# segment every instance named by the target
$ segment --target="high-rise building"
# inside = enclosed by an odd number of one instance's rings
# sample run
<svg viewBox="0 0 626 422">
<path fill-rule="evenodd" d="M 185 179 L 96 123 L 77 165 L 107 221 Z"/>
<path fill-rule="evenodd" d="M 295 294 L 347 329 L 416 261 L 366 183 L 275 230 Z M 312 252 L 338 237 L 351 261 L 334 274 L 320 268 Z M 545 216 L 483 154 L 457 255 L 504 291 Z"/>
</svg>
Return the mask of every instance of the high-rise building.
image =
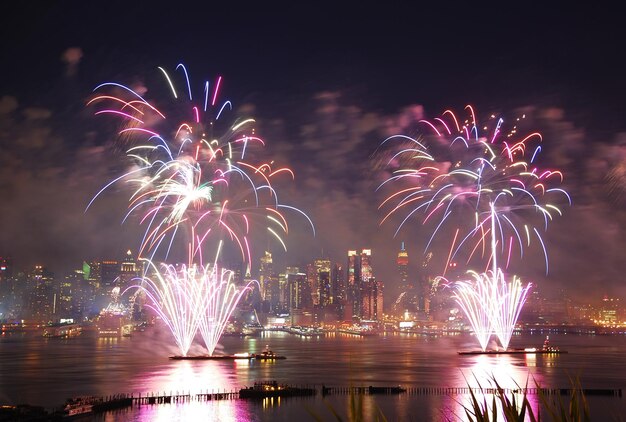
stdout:
<svg viewBox="0 0 626 422">
<path fill-rule="evenodd" d="M 346 290 L 345 275 L 342 266 L 336 263 L 332 266 L 331 275 L 331 302 L 335 304 L 343 304 L 346 298 Z"/>
<path fill-rule="evenodd" d="M 111 293 L 114 287 L 119 287 L 119 281 L 118 277 L 120 276 L 121 268 L 119 261 L 115 260 L 103 260 L 100 264 L 100 286 L 106 296 L 110 296 Z"/>
<path fill-rule="evenodd" d="M 14 281 L 12 275 L 12 265 L 11 258 L 5 257 L 0 257 L 0 320 L 5 318 L 9 314 L 14 302 Z"/>
<path fill-rule="evenodd" d="M 407 251 L 405 250 L 405 246 L 404 242 L 401 242 L 401 247 L 398 253 L 396 262 L 399 279 L 399 284 L 401 291 L 407 291 L 411 290 L 408 280 L 408 268 L 409 260 Z"/>
<path fill-rule="evenodd" d="M 53 316 L 54 296 L 54 274 L 49 271 L 41 265 L 36 265 L 33 271 L 29 273 L 28 278 L 29 292 L 29 296 L 27 316 L 38 322 L 50 322 Z"/>
<path fill-rule="evenodd" d="M 318 272 L 318 279 L 319 305 L 322 309 L 328 306 L 332 303 L 331 289 L 330 268 L 326 268 Z"/>
<path fill-rule="evenodd" d="M 392 307 L 393 312 L 397 315 L 409 315 L 415 317 L 420 308 L 420 294 L 419 289 L 408 274 L 409 260 L 408 253 L 405 248 L 405 243 L 401 241 L 401 246 L 397 256 L 396 262 L 397 274 L 399 282 L 398 285 L 399 288 L 398 295 Z"/>
<path fill-rule="evenodd" d="M 141 263 L 136 260 L 133 256 L 131 250 L 126 251 L 126 255 L 120 265 L 119 282 L 119 286 L 122 292 L 126 290 L 126 288 L 133 284 L 134 284 L 133 280 L 140 276 L 142 272 L 142 268 Z"/>
<path fill-rule="evenodd" d="M 265 251 L 265 255 L 261 257 L 260 275 L 259 280 L 261 288 L 261 293 L 263 300 L 262 311 L 267 312 L 274 312 L 278 311 L 280 302 L 280 288 L 278 275 L 274 273 L 272 256 L 270 252 Z"/>
<path fill-rule="evenodd" d="M 371 249 L 364 249 L 359 252 L 352 250 L 348 251 L 347 279 L 348 283 L 347 289 L 348 293 L 348 300 L 349 304 L 352 308 L 352 314 L 353 318 L 362 318 L 364 286 L 365 282 L 373 278 L 373 273 L 371 265 Z"/>
<path fill-rule="evenodd" d="M 363 283 L 362 312 L 362 319 L 367 320 L 374 320 L 379 321 L 383 319 L 383 284 L 381 281 L 377 281 L 373 278 L 371 278 Z"/>
<path fill-rule="evenodd" d="M 309 309 L 311 305 L 311 296 L 305 273 L 295 273 L 291 274 L 287 274 L 288 292 L 288 307 L 291 314 L 295 310 L 302 310 Z"/>
<path fill-rule="evenodd" d="M 312 294 L 312 302 L 314 306 L 319 306 L 324 307 L 331 303 L 330 282 L 330 273 L 331 263 L 329 259 L 321 258 L 314 260 L 313 264 L 307 265 L 307 276 Z"/>
</svg>

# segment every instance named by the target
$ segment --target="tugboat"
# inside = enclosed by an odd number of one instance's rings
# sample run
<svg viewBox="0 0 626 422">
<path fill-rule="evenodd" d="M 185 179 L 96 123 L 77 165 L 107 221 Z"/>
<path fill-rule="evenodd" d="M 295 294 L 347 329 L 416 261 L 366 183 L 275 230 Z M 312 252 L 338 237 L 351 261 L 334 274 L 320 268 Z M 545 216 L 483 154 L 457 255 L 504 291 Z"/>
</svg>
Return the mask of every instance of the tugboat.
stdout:
<svg viewBox="0 0 626 422">
<path fill-rule="evenodd" d="M 267 345 L 265 350 L 262 352 L 258 354 L 253 354 L 251 355 L 253 359 L 260 360 L 277 360 L 286 359 L 286 357 L 277 354 L 271 350 L 269 349 L 269 345 Z"/>
<path fill-rule="evenodd" d="M 261 399 L 271 397 L 309 396 L 316 395 L 316 388 L 307 388 L 295 387 L 284 385 L 280 385 L 275 381 L 263 381 L 261 382 L 255 382 L 253 386 L 240 389 L 239 396 L 242 399 L 248 398 L 253 399 Z"/>
</svg>

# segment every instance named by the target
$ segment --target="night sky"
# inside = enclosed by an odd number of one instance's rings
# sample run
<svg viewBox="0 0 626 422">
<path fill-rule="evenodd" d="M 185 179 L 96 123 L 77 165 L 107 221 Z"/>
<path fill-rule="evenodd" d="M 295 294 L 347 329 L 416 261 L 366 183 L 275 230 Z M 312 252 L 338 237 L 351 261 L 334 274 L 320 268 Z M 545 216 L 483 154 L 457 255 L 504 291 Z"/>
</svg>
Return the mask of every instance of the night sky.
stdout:
<svg viewBox="0 0 626 422">
<path fill-rule="evenodd" d="M 178 63 L 186 64 L 192 83 L 223 76 L 222 94 L 239 110 L 246 110 L 258 121 L 257 131 L 267 143 L 266 150 L 277 162 L 294 169 L 296 182 L 285 190 L 285 201 L 307 212 L 318 232 L 314 238 L 302 219 L 293 219 L 286 253 L 278 246 L 271 249 L 279 265 L 298 264 L 322 255 L 345 264 L 348 249 L 372 248 L 375 276 L 393 287 L 394 261 L 401 241 L 405 241 L 413 266 L 421 261 L 428 231 L 416 219 L 394 239 L 395 226 L 380 226 L 379 197 L 374 190 L 379 179 L 369 159 L 381 141 L 394 132 L 414 136 L 415 119 L 436 117 L 449 108 L 462 115 L 464 106 L 472 103 L 480 117 L 495 113 L 507 120 L 526 112 L 529 130 L 543 133 L 544 163 L 565 173 L 564 187 L 572 195 L 573 205 L 551 223 L 544 237 L 550 258 L 550 273 L 546 276 L 540 252 L 531 250 L 511 271 L 551 292 L 564 288 L 574 296 L 602 295 L 625 295 L 626 206 L 626 71 L 620 15 L 616 10 L 590 5 L 562 8 L 529 3 L 483 7 L 428 6 L 391 2 L 338 6 L 321 2 L 248 5 L 207 2 L 202 7 L 176 2 L 161 6 L 114 2 L 43 2 L 26 6 L 0 5 L 0 198 L 0 256 L 10 255 L 20 269 L 40 263 L 61 274 L 88 259 L 118 258 L 129 248 L 136 251 L 142 232 L 136 220 L 121 224 L 129 193 L 120 188 L 106 193 L 85 213 L 86 204 L 124 166 L 124 156 L 114 146 L 117 127 L 98 117 L 85 104 L 98 84 L 109 81 L 146 87 L 148 98 L 165 99 L 157 65 L 173 71 Z"/>
</svg>

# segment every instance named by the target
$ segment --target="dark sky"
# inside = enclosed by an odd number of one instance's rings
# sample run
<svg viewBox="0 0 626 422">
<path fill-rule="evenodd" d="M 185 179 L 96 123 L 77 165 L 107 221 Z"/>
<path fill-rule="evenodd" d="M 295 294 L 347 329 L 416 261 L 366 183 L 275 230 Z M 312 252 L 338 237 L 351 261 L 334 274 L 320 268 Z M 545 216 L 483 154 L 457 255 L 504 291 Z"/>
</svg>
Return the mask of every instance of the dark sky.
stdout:
<svg viewBox="0 0 626 422">
<path fill-rule="evenodd" d="M 173 70 L 181 61 L 189 68 L 191 80 L 201 81 L 223 75 L 223 94 L 237 106 L 252 110 L 269 153 L 296 172 L 295 189 L 286 191 L 288 201 L 309 213 L 318 233 L 314 239 L 299 220 L 292 222 L 293 234 L 287 238 L 288 253 L 272 250 L 280 263 L 292 263 L 323 254 L 344 263 L 347 249 L 372 248 L 376 277 L 393 285 L 393 261 L 401 240 L 406 240 L 411 260 L 416 266 L 422 258 L 426 232 L 415 220 L 400 237 L 393 238 L 394 227 L 379 226 L 380 216 L 369 156 L 391 130 L 408 130 L 407 120 L 419 115 L 433 119 L 449 107 L 462 115 L 465 104 L 472 104 L 481 115 L 496 113 L 513 120 L 524 109 L 537 131 L 543 134 L 546 159 L 565 173 L 564 187 L 571 193 L 575 204 L 553 222 L 545 236 L 552 266 L 546 278 L 540 257 L 530 252 L 516 272 L 549 291 L 564 287 L 574 294 L 593 284 L 595 294 L 624 294 L 626 236 L 625 193 L 626 139 L 624 39 L 618 11 L 596 5 L 558 7 L 527 3 L 493 6 L 427 6 L 414 2 L 351 3 L 341 6 L 320 2 L 246 5 L 238 2 L 205 2 L 204 6 L 170 2 L 161 6 L 115 1 L 111 2 L 43 2 L 0 6 L 0 172 L 1 216 L 0 255 L 10 255 L 22 268 L 40 262 L 59 272 L 78 266 L 83 259 L 117 257 L 128 248 L 136 249 L 140 234 L 135 221 L 121 225 L 129 192 L 113 191 L 102 197 L 87 213 L 82 212 L 93 195 L 119 171 L 124 158 L 110 148 L 116 132 L 84 106 L 94 87 L 104 81 L 146 85 L 156 97 L 157 65 Z"/>
</svg>

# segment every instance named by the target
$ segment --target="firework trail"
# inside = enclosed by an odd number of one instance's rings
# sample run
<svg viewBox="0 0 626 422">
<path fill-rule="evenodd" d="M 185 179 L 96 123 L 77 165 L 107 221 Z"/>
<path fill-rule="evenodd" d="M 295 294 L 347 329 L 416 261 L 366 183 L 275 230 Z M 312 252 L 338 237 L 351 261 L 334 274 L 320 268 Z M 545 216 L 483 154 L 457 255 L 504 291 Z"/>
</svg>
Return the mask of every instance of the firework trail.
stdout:
<svg viewBox="0 0 626 422">
<path fill-rule="evenodd" d="M 198 331 L 200 331 L 209 354 L 211 356 L 231 316 L 240 300 L 253 286 L 254 281 L 242 286 L 236 286 L 232 281 L 232 272 L 216 266 L 182 265 L 179 269 L 171 265 L 161 264 L 160 267 L 148 260 L 151 275 L 141 278 L 140 283 L 128 287 L 126 291 L 132 290 L 144 292 L 148 300 L 147 306 L 159 316 L 171 332 L 182 356 L 186 356 Z"/>
<path fill-rule="evenodd" d="M 471 115 L 461 123 L 452 111 L 446 110 L 440 118 L 419 121 L 429 132 L 417 140 L 401 134 L 385 139 L 381 148 L 389 151 L 384 166 L 392 172 L 379 186 L 378 190 L 393 189 L 379 206 L 387 211 L 380 224 L 395 216 L 401 220 L 395 235 L 412 218 L 417 218 L 422 224 L 435 227 L 424 249 L 428 250 L 436 235 L 447 225 L 452 225 L 454 234 L 443 275 L 439 278 L 455 288 L 454 298 L 463 311 L 484 351 L 492 334 L 496 335 L 502 346 L 508 348 L 513 331 L 531 285 L 524 286 L 516 276 L 508 284 L 497 262 L 498 254 L 505 256 L 507 268 L 515 248 L 521 260 L 525 248 L 531 246 L 531 239 L 537 239 L 544 254 L 546 273 L 548 269 L 548 255 L 539 230 L 545 231 L 550 220 L 561 211 L 557 204 L 565 200 L 571 205 L 571 199 L 565 190 L 553 186 L 563 181 L 562 172 L 541 169 L 535 164 L 541 151 L 541 135 L 537 132 L 519 138 L 516 125 L 505 134 L 503 120 L 491 116 L 488 123 L 480 128 L 471 106 L 466 106 Z M 445 278 L 445 271 L 451 261 L 463 248 L 467 249 L 467 264 L 478 251 L 493 269 L 481 273 L 470 271 L 471 279 L 449 283 Z"/>
<path fill-rule="evenodd" d="M 146 226 L 139 254 L 149 265 L 142 279 L 132 289 L 145 292 L 151 307 L 169 328 L 182 356 L 186 356 L 196 334 L 200 331 L 208 351 L 212 354 L 235 307 L 252 285 L 236 286 L 232 281 L 232 273 L 219 265 L 225 242 L 236 247 L 249 269 L 252 259 L 250 236 L 260 226 L 286 250 L 283 238 L 289 231 L 286 213 L 296 213 L 306 218 L 315 234 L 312 222 L 304 212 L 279 201 L 273 182 L 283 177 L 294 178 L 293 172 L 287 167 L 274 167 L 273 161 L 263 161 L 264 141 L 255 134 L 253 118 L 237 119 L 233 124 L 224 124 L 223 116 L 232 110 L 231 101 L 219 102 L 219 94 L 222 80 L 219 76 L 214 83 L 204 82 L 201 96 L 194 96 L 187 69 L 181 64 L 176 67 L 177 74 L 184 82 L 184 89 L 178 89 L 176 81 L 163 68 L 159 69 L 170 92 L 172 104 L 161 106 L 157 100 L 148 100 L 144 94 L 118 83 L 104 83 L 95 88 L 96 95 L 87 104 L 98 108 L 95 115 L 110 115 L 120 119 L 119 141 L 132 165 L 130 169 L 104 186 L 87 205 L 87 210 L 102 192 L 118 183 L 127 183 L 133 187 L 125 220 L 134 214 L 138 214 L 142 225 Z M 189 263 L 178 267 L 154 264 L 155 253 L 163 250 L 166 260 L 171 250 L 178 247 L 181 241 Z M 215 252 L 212 266 L 203 265 L 204 256 Z M 208 254 L 204 248 L 208 243 L 216 249 Z M 181 232 L 187 238 L 179 240 Z M 213 133 L 222 133 L 217 139 Z"/>
<path fill-rule="evenodd" d="M 232 281 L 233 275 L 232 271 L 220 268 L 216 265 L 211 268 L 210 274 L 206 274 L 204 278 L 209 281 L 203 291 L 203 296 L 202 300 L 204 312 L 199 315 L 199 330 L 209 354 L 212 355 L 221 337 L 234 310 L 239 302 L 246 293 L 252 290 L 256 282 L 252 281 L 248 283 L 243 287 L 237 287 Z"/>
<path fill-rule="evenodd" d="M 264 141 L 255 134 L 253 118 L 236 119 L 233 124 L 225 124 L 224 116 L 233 110 L 231 101 L 218 101 L 222 80 L 221 76 L 213 83 L 205 82 L 200 96 L 193 96 L 189 75 L 183 64 L 176 66 L 176 73 L 184 82 L 184 90 L 177 89 L 176 82 L 163 68 L 158 67 L 171 93 L 173 105 L 156 108 L 157 101 L 150 101 L 129 87 L 114 82 L 104 83 L 95 88 L 96 95 L 87 104 L 98 108 L 95 115 L 112 115 L 122 120 L 119 137 L 133 166 L 126 172 L 109 183 L 95 195 L 87 207 L 105 190 L 116 183 L 125 182 L 134 187 L 125 221 L 131 214 L 139 214 L 141 223 L 146 227 L 140 250 L 140 256 L 148 255 L 151 260 L 159 249 L 164 249 L 167 257 L 178 234 L 185 233 L 197 250 L 207 239 L 230 240 L 240 252 L 244 261 L 251 262 L 250 239 L 251 225 L 264 225 L 267 233 L 286 249 L 283 236 L 289 233 L 285 212 L 293 212 L 305 217 L 313 229 L 313 224 L 305 213 L 298 209 L 279 202 L 273 182 L 280 177 L 294 178 L 293 172 L 287 167 L 274 168 L 273 163 L 262 161 Z M 218 138 L 213 135 L 218 132 L 223 133 Z"/>
<path fill-rule="evenodd" d="M 469 271 L 473 278 L 473 281 L 461 281 L 454 283 L 455 291 L 453 297 L 456 301 L 466 316 L 479 343 L 483 351 L 486 349 L 493 330 L 492 306 L 486 305 L 492 303 L 492 296 L 491 281 L 488 274 Z"/>
<path fill-rule="evenodd" d="M 496 288 L 495 296 L 491 307 L 493 330 L 503 348 L 507 349 L 519 316 L 531 287 L 530 283 L 523 287 L 520 279 L 514 276 L 512 281 L 507 283 L 501 270 L 499 268 L 495 275 L 491 274 L 493 278 L 491 284 Z"/>
<path fill-rule="evenodd" d="M 443 277 L 437 277 L 446 284 L 454 288 L 453 297 L 467 318 L 483 351 L 485 351 L 492 334 L 495 334 L 503 348 L 507 349 L 519 316 L 531 287 L 530 283 L 523 287 L 520 279 L 514 276 L 511 282 L 507 282 L 502 271 L 497 265 L 497 255 L 494 225 L 496 221 L 495 215 L 496 211 L 495 207 L 492 203 L 491 211 L 494 215 L 491 219 L 492 228 L 491 233 L 492 269 L 482 273 L 469 270 L 470 280 L 451 282 Z"/>
<path fill-rule="evenodd" d="M 130 290 L 139 290 L 144 292 L 148 300 L 145 306 L 153 310 L 166 325 L 172 334 L 182 356 L 186 356 L 197 332 L 200 322 L 199 316 L 203 313 L 203 304 L 201 300 L 204 287 L 204 280 L 198 276 L 198 267 L 184 267 L 178 270 L 172 265 L 161 264 L 161 269 L 155 264 L 148 260 L 150 276 L 145 276 L 140 279 L 140 283 L 128 287 L 123 294 Z"/>
<path fill-rule="evenodd" d="M 570 195 L 558 186 L 564 178 L 561 171 L 542 169 L 535 164 L 541 152 L 541 135 L 535 132 L 521 138 L 517 133 L 517 125 L 505 133 L 503 119 L 492 117 L 480 128 L 471 106 L 466 106 L 469 117 L 461 123 L 452 111 L 446 110 L 440 118 L 419 121 L 426 131 L 419 140 L 403 135 L 393 136 L 382 142 L 381 149 L 389 152 L 385 167 L 391 171 L 390 176 L 380 184 L 377 190 L 390 192 L 378 207 L 387 211 L 380 225 L 392 217 L 401 217 L 395 235 L 413 218 L 434 229 L 424 249 L 429 250 L 435 237 L 448 225 L 456 231 L 446 266 L 462 250 L 466 251 L 468 263 L 478 252 L 483 257 L 492 255 L 488 249 L 491 227 L 496 230 L 497 247 L 506 258 L 506 268 L 515 252 L 522 259 L 524 250 L 535 240 L 539 243 L 544 254 L 546 271 L 548 271 L 548 256 L 541 234 L 555 215 L 561 215 L 559 204 L 565 201 L 571 204 Z M 492 204 L 496 210 L 495 214 L 491 212 Z M 495 217 L 495 225 L 490 224 Z"/>
</svg>

